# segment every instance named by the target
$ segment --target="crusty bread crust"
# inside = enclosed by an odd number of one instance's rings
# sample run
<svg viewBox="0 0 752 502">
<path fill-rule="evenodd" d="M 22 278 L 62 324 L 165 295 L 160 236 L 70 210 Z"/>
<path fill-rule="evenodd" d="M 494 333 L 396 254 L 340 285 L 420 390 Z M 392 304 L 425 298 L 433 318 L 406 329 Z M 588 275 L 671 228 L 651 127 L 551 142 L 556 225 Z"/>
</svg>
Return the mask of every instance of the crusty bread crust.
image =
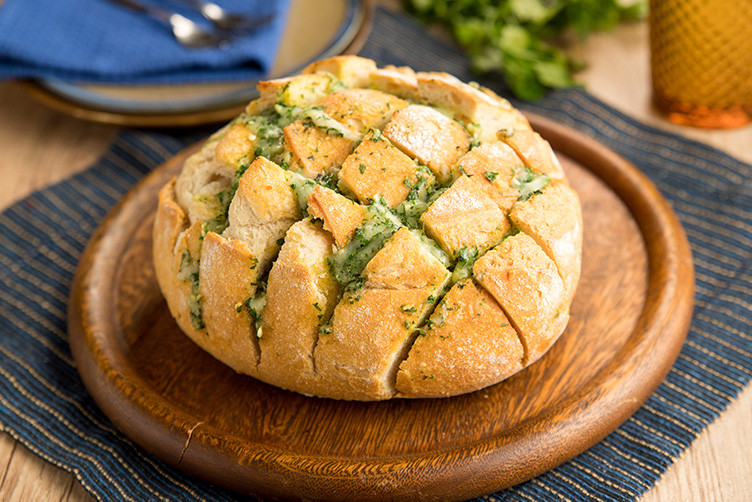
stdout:
<svg viewBox="0 0 752 502">
<path fill-rule="evenodd" d="M 470 138 L 468 132 L 459 124 L 433 108 L 423 105 L 411 105 L 394 113 L 391 120 L 385 125 L 383 133 L 388 139 L 410 157 L 416 159 L 431 170 L 441 183 L 450 179 L 450 168 L 460 156 L 468 151 L 470 144 Z"/>
<path fill-rule="evenodd" d="M 564 332 L 581 271 L 582 217 L 579 200 L 549 144 L 533 131 L 523 115 L 491 90 L 463 83 L 450 75 L 393 67 L 377 68 L 373 61 L 355 56 L 341 56 L 313 63 L 301 75 L 258 83 L 260 97 L 249 104 L 245 113 L 212 136 L 160 192 L 153 232 L 155 274 L 168 306 L 180 329 L 204 350 L 237 371 L 282 388 L 319 397 L 365 401 L 404 398 L 448 397 L 478 390 L 514 375 L 543 356 Z"/>
<path fill-rule="evenodd" d="M 257 290 L 255 284 L 258 277 L 258 260 L 250 251 L 244 242 L 225 238 L 213 232 L 209 232 L 204 238 L 201 253 L 199 272 L 200 281 L 199 288 L 203 303 L 203 318 L 206 333 L 204 337 L 209 337 L 212 355 L 221 360 L 238 372 L 253 374 L 260 356 L 259 343 L 254 335 L 256 331 L 255 321 L 243 307 L 243 303 Z"/>
<path fill-rule="evenodd" d="M 332 247 L 332 236 L 317 223 L 305 218 L 292 226 L 287 233 L 284 244 L 269 274 L 267 290 L 267 303 L 263 313 L 263 333 L 259 341 L 262 357 L 258 368 L 259 378 L 275 385 L 307 394 L 317 378 L 312 354 L 319 338 L 319 325 L 331 316 L 340 294 L 340 286 L 329 273 L 327 259 Z"/>
<path fill-rule="evenodd" d="M 520 371 L 523 367 L 524 350 L 519 337 L 502 310 L 490 294 L 471 279 L 465 279 L 452 287 L 431 317 L 432 323 L 424 335 L 418 336 L 408 356 L 401 364 L 397 377 L 397 389 L 401 395 L 412 397 L 428 397 L 456 395 L 479 389 L 500 381 Z"/>
</svg>

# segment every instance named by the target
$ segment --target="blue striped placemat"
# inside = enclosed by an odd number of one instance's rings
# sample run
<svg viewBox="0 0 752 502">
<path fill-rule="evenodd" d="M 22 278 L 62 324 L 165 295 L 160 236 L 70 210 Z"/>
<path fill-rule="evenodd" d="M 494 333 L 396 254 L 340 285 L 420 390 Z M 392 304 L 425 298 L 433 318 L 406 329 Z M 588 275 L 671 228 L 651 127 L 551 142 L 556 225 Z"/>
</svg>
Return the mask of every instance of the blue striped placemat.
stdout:
<svg viewBox="0 0 752 502">
<path fill-rule="evenodd" d="M 580 89 L 555 92 L 536 104 L 514 103 L 525 110 L 544 115 L 594 137 L 630 160 L 650 177 L 674 207 L 690 239 L 696 270 L 696 305 L 688 339 L 676 363 L 662 385 L 630 419 L 594 447 L 552 471 L 513 488 L 487 496 L 484 500 L 634 500 L 646 492 L 695 437 L 724 410 L 752 378 L 752 343 L 750 309 L 752 302 L 752 186 L 752 167 L 707 146 L 650 128 L 607 106 Z M 68 348 L 65 317 L 69 289 L 78 260 L 90 236 L 109 209 L 142 176 L 207 131 L 180 133 L 127 131 L 119 135 L 105 156 L 89 169 L 54 186 L 38 191 L 0 214 L 0 428 L 46 460 L 76 476 L 91 494 L 100 500 L 237 500 L 235 495 L 179 472 L 144 452 L 113 427 L 84 390 Z M 464 80 L 471 80 L 465 57 L 450 43 L 428 37 L 416 22 L 385 10 L 377 10 L 372 35 L 361 53 L 382 63 L 407 64 L 416 69 L 446 70 Z M 481 82 L 497 89 L 493 82 Z"/>
</svg>

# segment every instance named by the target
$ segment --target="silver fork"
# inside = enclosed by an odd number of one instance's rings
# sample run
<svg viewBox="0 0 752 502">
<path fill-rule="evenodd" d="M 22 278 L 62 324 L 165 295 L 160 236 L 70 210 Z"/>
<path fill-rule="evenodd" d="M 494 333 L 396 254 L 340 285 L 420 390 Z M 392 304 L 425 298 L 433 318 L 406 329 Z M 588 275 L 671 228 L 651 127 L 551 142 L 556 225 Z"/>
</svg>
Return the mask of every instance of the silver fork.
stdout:
<svg viewBox="0 0 752 502">
<path fill-rule="evenodd" d="M 218 47 L 228 44 L 233 38 L 242 34 L 240 29 L 229 31 L 224 30 L 220 32 L 207 30 L 183 15 L 155 6 L 142 4 L 134 0 L 111 0 L 138 13 L 144 14 L 169 25 L 176 40 L 182 45 L 189 48 L 197 48 Z M 255 19 L 256 23 L 242 30 L 246 33 L 254 28 L 270 22 L 273 16 L 261 16 Z"/>
</svg>

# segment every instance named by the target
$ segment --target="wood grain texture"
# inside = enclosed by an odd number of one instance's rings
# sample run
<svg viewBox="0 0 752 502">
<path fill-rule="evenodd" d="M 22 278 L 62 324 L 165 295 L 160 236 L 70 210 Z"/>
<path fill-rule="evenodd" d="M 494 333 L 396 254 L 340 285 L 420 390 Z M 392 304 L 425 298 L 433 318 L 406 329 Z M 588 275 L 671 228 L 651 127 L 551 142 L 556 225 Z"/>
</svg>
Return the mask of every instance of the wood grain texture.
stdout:
<svg viewBox="0 0 752 502">
<path fill-rule="evenodd" d="M 0 178 L 4 184 L 0 194 L 0 208 L 4 208 L 39 187 L 59 181 L 94 162 L 104 153 L 116 132 L 115 128 L 80 122 L 43 108 L 29 99 L 16 83 L 2 83 L 0 87 L 0 159 Z"/>
<path fill-rule="evenodd" d="M 203 352 L 179 331 L 162 301 L 152 270 L 150 236 L 157 191 L 179 168 L 188 151 L 163 165 L 131 191 L 96 233 L 82 259 L 72 291 L 68 321 L 72 349 L 85 384 L 99 405 L 128 436 L 172 465 L 242 493 L 312 499 L 375 500 L 382 498 L 460 499 L 488 493 L 535 476 L 563 462 L 597 442 L 634 412 L 665 376 L 683 342 L 691 314 L 694 288 L 691 259 L 685 235 L 667 204 L 643 175 L 620 157 L 593 140 L 544 119 L 533 117 L 532 123 L 560 154 L 572 184 L 582 198 L 585 236 L 582 279 L 573 304 L 570 324 L 558 343 L 539 362 L 502 383 L 474 393 L 453 398 L 362 403 L 311 398 L 277 389 L 236 373 Z"/>
</svg>

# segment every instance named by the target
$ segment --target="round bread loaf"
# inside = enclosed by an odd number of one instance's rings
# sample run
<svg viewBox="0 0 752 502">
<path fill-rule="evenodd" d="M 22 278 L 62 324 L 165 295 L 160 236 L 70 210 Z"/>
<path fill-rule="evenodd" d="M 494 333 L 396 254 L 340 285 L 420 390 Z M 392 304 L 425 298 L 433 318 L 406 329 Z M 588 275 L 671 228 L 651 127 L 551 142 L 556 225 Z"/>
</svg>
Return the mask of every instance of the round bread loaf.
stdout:
<svg viewBox="0 0 752 502">
<path fill-rule="evenodd" d="M 378 67 L 369 59 L 346 56 L 316 62 L 295 77 L 259 82 L 260 95 L 242 114 L 211 137 L 184 165 L 181 173 L 161 190 L 154 229 L 154 261 L 159 284 L 177 324 L 194 342 L 231 368 L 273 385 L 308 395 L 354 400 L 450 396 L 470 392 L 504 380 L 539 359 L 563 332 L 580 273 L 582 235 L 581 206 L 549 144 L 533 131 L 523 115 L 490 90 L 463 82 L 445 73 L 417 73 L 406 67 Z"/>
</svg>

